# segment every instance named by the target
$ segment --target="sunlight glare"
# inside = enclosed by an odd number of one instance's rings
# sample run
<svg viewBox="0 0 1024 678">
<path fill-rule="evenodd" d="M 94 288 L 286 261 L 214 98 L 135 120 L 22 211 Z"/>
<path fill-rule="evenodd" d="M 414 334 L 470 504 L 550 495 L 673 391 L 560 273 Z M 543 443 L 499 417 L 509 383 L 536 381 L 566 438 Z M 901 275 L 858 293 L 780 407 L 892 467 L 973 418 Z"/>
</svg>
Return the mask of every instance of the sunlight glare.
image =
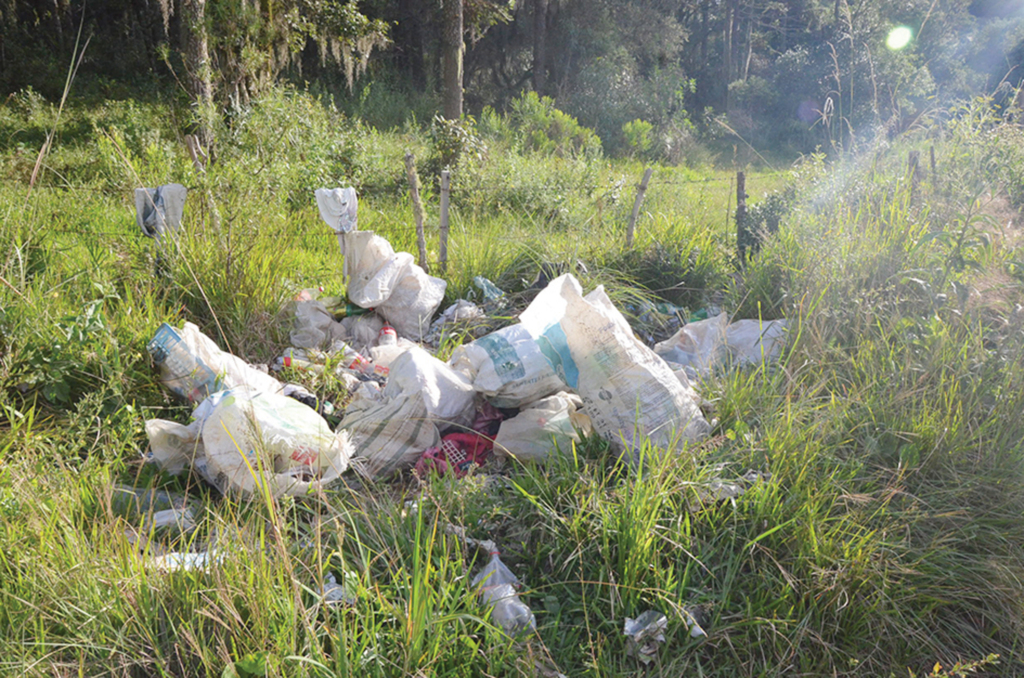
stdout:
<svg viewBox="0 0 1024 678">
<path fill-rule="evenodd" d="M 912 33 L 911 29 L 905 26 L 899 26 L 892 29 L 888 35 L 886 42 L 887 46 L 893 50 L 899 50 L 908 45 L 912 38 Z"/>
</svg>

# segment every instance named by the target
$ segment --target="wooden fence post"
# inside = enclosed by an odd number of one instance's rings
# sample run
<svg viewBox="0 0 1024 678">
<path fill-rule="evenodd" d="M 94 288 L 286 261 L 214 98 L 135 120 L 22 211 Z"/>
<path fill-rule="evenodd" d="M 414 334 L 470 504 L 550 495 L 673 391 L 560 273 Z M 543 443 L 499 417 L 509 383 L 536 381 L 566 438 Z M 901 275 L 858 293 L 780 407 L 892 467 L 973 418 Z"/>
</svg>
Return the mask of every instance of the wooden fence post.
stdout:
<svg viewBox="0 0 1024 678">
<path fill-rule="evenodd" d="M 413 206 L 414 216 L 417 234 L 417 240 L 419 256 L 419 266 L 428 272 L 425 237 L 423 224 L 424 220 L 424 213 L 419 191 L 420 187 L 419 179 L 416 171 L 414 157 L 410 151 L 405 154 L 406 173 L 410 188 L 410 195 Z"/>
<path fill-rule="evenodd" d="M 747 214 L 746 201 L 747 195 L 745 189 L 745 172 L 739 171 L 736 178 L 736 192 L 737 206 L 736 210 L 737 242 L 738 253 L 741 265 L 746 265 L 746 255 L 748 247 L 753 245 L 752 234 L 750 233 L 747 221 Z"/>
<path fill-rule="evenodd" d="M 916 150 L 911 150 L 908 155 L 908 172 L 910 176 L 910 200 L 911 204 L 916 203 L 920 179 L 920 153 Z"/>
<path fill-rule="evenodd" d="M 450 182 L 450 170 L 444 169 L 441 174 L 440 212 L 439 227 L 440 236 L 439 255 L 440 260 L 439 264 L 441 273 L 445 274 L 447 271 L 449 220 Z"/>
<path fill-rule="evenodd" d="M 633 208 L 627 228 L 626 239 L 626 248 L 632 248 L 634 240 L 635 226 L 647 186 L 653 172 L 653 168 L 646 168 L 641 182 L 639 186 Z"/>
</svg>

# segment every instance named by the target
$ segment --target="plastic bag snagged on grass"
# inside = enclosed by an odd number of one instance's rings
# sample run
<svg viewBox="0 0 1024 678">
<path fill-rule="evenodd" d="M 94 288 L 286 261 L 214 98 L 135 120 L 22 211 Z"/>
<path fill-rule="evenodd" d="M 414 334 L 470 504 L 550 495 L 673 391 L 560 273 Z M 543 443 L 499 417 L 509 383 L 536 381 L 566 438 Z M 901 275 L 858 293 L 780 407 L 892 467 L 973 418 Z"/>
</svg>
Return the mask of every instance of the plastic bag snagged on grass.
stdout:
<svg viewBox="0 0 1024 678">
<path fill-rule="evenodd" d="M 552 281 L 520 318 L 536 336 L 543 352 L 580 395 L 595 430 L 617 446 L 623 446 L 636 456 L 645 437 L 659 448 L 672 449 L 679 441 L 698 441 L 708 434 L 710 427 L 700 410 L 694 392 L 683 385 L 665 361 L 636 339 L 626 320 L 614 306 L 601 285 L 584 298 L 580 285 L 573 276 L 567 274 Z M 545 307 L 534 309 L 538 299 L 543 298 Z"/>
<path fill-rule="evenodd" d="M 666 361 L 686 367 L 691 367 L 701 373 L 706 373 L 731 360 L 734 365 L 758 364 L 763 360 L 774 360 L 780 355 L 786 338 L 787 320 L 760 321 L 747 319 L 729 323 L 727 314 L 723 313 L 714 317 L 688 324 L 667 340 L 655 345 L 654 351 Z"/>
<path fill-rule="evenodd" d="M 346 233 L 357 229 L 357 217 L 358 203 L 356 191 L 351 187 L 330 189 L 324 188 L 316 189 L 315 196 L 320 215 L 326 224 L 336 233 Z"/>
<path fill-rule="evenodd" d="M 145 423 L 154 462 L 167 472 L 176 473 L 190 465 L 221 492 L 238 491 L 252 495 L 264 487 L 274 496 L 306 494 L 310 489 L 321 487 L 336 479 L 347 468 L 353 449 L 346 432 L 332 433 L 328 423 L 311 408 L 285 396 L 240 388 L 215 393 L 194 412 L 195 421 L 187 426 L 163 420 L 150 420 Z"/>
<path fill-rule="evenodd" d="M 160 372 L 159 380 L 166 388 L 194 403 L 199 403 L 216 391 L 244 386 L 269 393 L 281 393 L 285 386 L 273 377 L 250 366 L 239 358 L 220 349 L 215 342 L 200 331 L 196 325 L 186 322 L 180 331 L 165 323 L 160 326 L 147 348 Z"/>
<path fill-rule="evenodd" d="M 494 443 L 497 454 L 508 454 L 520 461 L 542 462 L 557 448 L 562 453 L 569 451 L 573 442 L 579 440 L 577 429 L 587 432 L 590 428 L 589 418 L 577 411 L 582 405 L 582 400 L 577 396 L 562 392 L 533 403 L 512 418 L 502 421 Z"/>
<path fill-rule="evenodd" d="M 139 188 L 134 191 L 137 222 L 144 235 L 156 239 L 158 243 L 162 240 L 163 235 L 169 233 L 173 234 L 179 230 L 183 214 L 183 210 L 187 195 L 187 189 L 181 184 L 169 184 L 156 188 Z"/>
<path fill-rule="evenodd" d="M 431 318 L 443 299 L 447 283 L 443 280 L 429 276 L 425 271 L 414 263 L 413 255 L 406 252 L 396 253 L 387 240 L 369 231 L 352 231 L 339 236 L 343 243 L 344 260 L 343 274 L 348 281 L 348 295 L 353 304 L 365 308 L 372 308 L 392 324 L 400 335 L 419 342 L 429 329 Z"/>
</svg>

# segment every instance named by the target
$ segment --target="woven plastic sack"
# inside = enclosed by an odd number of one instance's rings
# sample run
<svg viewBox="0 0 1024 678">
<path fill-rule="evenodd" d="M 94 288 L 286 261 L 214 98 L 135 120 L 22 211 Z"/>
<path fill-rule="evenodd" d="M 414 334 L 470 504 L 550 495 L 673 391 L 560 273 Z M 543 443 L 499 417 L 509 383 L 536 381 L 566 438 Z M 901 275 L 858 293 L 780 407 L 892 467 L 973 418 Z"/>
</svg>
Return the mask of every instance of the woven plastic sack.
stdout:
<svg viewBox="0 0 1024 678">
<path fill-rule="evenodd" d="M 437 428 L 428 416 L 426 404 L 419 393 L 402 394 L 389 398 L 357 397 L 347 408 L 339 430 L 348 431 L 354 446 L 354 452 L 351 462 L 352 469 L 366 478 L 383 478 L 412 466 L 428 448 L 438 446 L 440 438 Z"/>
<path fill-rule="evenodd" d="M 681 441 L 698 441 L 711 431 L 691 391 L 687 391 L 665 361 L 635 338 L 627 321 L 614 306 L 601 285 L 584 298 L 578 282 L 570 275 L 551 282 L 558 285 L 565 303 L 565 313 L 560 323 L 573 362 L 578 370 L 577 390 L 596 431 L 616 445 L 625 448 L 635 458 L 646 438 L 659 449 L 674 449 Z"/>
<path fill-rule="evenodd" d="M 461 346 L 454 351 L 449 362 L 452 367 L 463 372 L 472 379 L 474 388 L 485 396 L 494 406 L 502 408 L 517 408 L 564 389 L 565 385 L 541 350 L 540 346 L 524 325 L 516 323 Z"/>
<path fill-rule="evenodd" d="M 427 416 L 442 429 L 452 426 L 466 427 L 472 423 L 475 416 L 474 398 L 475 392 L 472 384 L 463 374 L 455 371 L 420 347 L 412 347 L 397 357 L 390 365 L 388 382 L 382 392 L 385 398 L 418 396 L 424 403 Z"/>
</svg>

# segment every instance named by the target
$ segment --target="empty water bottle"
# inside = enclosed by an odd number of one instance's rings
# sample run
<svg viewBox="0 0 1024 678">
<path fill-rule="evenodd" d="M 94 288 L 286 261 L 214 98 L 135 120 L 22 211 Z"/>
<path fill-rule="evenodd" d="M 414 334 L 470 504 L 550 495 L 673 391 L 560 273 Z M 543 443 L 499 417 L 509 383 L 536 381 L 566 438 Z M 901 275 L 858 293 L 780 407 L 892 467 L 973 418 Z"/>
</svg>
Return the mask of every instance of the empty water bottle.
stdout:
<svg viewBox="0 0 1024 678">
<path fill-rule="evenodd" d="M 472 582 L 474 586 L 481 586 L 479 593 L 482 603 L 492 607 L 491 620 L 512 637 L 526 631 L 534 631 L 536 627 L 535 617 L 529 607 L 519 598 L 516 589 L 521 583 L 500 559 L 497 551 L 493 549 L 490 553 L 491 558 L 487 564 Z"/>
</svg>

